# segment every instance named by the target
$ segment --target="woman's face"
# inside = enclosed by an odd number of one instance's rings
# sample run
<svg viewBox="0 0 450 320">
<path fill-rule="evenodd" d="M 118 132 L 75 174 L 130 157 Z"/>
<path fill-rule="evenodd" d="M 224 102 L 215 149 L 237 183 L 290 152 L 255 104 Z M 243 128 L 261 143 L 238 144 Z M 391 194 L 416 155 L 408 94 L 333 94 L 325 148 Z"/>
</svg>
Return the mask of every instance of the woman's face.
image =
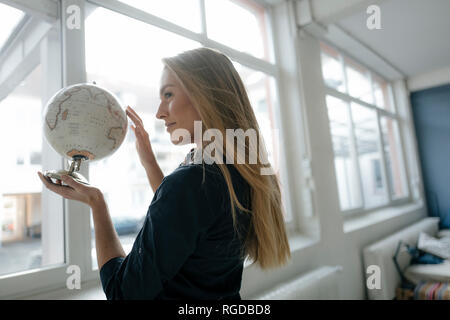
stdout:
<svg viewBox="0 0 450 320">
<path fill-rule="evenodd" d="M 168 68 L 164 68 L 161 78 L 160 95 L 161 102 L 156 115 L 157 118 L 165 121 L 166 129 L 171 135 L 171 143 L 178 144 L 182 142 L 181 138 L 174 138 L 179 135 L 178 131 L 173 139 L 172 136 L 175 129 L 186 129 L 190 134 L 190 138 L 182 134 L 185 143 L 194 143 L 194 121 L 201 121 L 200 117 L 197 111 L 193 106 L 190 100 L 181 85 L 177 80 L 173 73 Z"/>
</svg>

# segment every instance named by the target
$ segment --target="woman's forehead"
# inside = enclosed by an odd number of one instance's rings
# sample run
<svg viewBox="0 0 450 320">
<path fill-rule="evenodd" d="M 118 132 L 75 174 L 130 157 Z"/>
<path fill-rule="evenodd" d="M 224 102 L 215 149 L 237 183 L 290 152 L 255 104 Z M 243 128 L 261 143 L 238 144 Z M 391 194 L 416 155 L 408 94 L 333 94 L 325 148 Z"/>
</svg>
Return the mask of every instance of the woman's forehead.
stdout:
<svg viewBox="0 0 450 320">
<path fill-rule="evenodd" d="M 166 67 L 165 67 L 162 72 L 160 81 L 161 85 L 161 87 L 165 85 L 166 84 L 171 83 L 175 84 L 177 81 L 175 76 L 174 76 L 172 71 Z"/>
</svg>

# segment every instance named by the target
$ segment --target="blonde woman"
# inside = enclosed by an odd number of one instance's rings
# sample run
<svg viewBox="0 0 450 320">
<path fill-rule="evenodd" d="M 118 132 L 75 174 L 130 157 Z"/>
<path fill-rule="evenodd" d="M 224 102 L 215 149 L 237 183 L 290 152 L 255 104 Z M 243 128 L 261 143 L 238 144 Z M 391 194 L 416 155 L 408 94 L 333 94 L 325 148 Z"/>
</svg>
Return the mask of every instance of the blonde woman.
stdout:
<svg viewBox="0 0 450 320">
<path fill-rule="evenodd" d="M 155 117 L 164 121 L 173 144 L 196 143 L 182 164 L 168 176 L 164 176 L 157 162 L 142 120 L 132 108 L 128 107 L 126 113 L 134 124 L 132 129 L 136 137 L 136 148 L 154 193 L 144 224 L 137 237 L 130 253 L 126 256 L 116 233 L 100 190 L 94 187 L 79 184 L 67 176 L 55 185 L 38 173 L 48 188 L 67 198 L 84 202 L 92 208 L 97 250 L 97 257 L 103 289 L 108 299 L 239 299 L 244 260 L 248 258 L 263 269 L 273 268 L 285 264 L 291 256 L 285 228 L 281 203 L 280 187 L 276 175 L 262 175 L 260 169 L 264 165 L 259 152 L 257 164 L 248 163 L 238 164 L 236 151 L 231 161 L 226 159 L 226 140 L 219 153 L 224 161 L 211 162 L 201 157 L 200 161 L 194 161 L 211 141 L 203 141 L 202 135 L 195 135 L 194 125 L 197 120 L 202 126 L 202 133 L 209 129 L 217 129 L 226 137 L 225 129 L 255 129 L 259 136 L 259 128 L 243 84 L 231 61 L 219 51 L 200 47 L 163 60 L 165 66 L 161 78 L 160 96 L 161 103 Z M 254 151 L 245 138 L 233 147 L 235 151 L 240 147 L 245 149 L 247 153 Z"/>
</svg>

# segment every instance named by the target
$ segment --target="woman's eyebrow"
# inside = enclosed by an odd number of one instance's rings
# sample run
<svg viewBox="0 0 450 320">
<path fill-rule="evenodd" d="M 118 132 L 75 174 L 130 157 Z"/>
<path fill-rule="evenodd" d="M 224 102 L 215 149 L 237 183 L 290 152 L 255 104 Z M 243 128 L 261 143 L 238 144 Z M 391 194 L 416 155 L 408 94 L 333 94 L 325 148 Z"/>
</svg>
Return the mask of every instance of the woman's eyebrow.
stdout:
<svg viewBox="0 0 450 320">
<path fill-rule="evenodd" d="M 167 84 L 163 86 L 160 90 L 160 95 L 162 95 L 162 91 L 163 92 L 165 88 L 173 86 L 172 87 L 175 85 L 171 84 Z"/>
</svg>

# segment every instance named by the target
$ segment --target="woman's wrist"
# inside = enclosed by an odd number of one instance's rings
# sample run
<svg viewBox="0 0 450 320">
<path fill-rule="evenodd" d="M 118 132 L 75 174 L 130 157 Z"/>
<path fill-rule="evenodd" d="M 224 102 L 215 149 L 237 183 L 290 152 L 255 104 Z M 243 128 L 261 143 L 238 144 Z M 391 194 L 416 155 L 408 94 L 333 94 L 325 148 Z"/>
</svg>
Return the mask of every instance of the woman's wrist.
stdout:
<svg viewBox="0 0 450 320">
<path fill-rule="evenodd" d="M 152 168 L 154 166 L 158 164 L 156 158 L 154 154 L 152 153 L 146 160 L 143 164 L 144 168 L 147 169 Z"/>
<path fill-rule="evenodd" d="M 93 209 L 94 209 L 105 204 L 105 200 L 104 199 L 103 194 L 100 190 L 96 190 L 96 192 L 91 195 L 88 200 L 88 202 L 87 204 Z"/>
</svg>

